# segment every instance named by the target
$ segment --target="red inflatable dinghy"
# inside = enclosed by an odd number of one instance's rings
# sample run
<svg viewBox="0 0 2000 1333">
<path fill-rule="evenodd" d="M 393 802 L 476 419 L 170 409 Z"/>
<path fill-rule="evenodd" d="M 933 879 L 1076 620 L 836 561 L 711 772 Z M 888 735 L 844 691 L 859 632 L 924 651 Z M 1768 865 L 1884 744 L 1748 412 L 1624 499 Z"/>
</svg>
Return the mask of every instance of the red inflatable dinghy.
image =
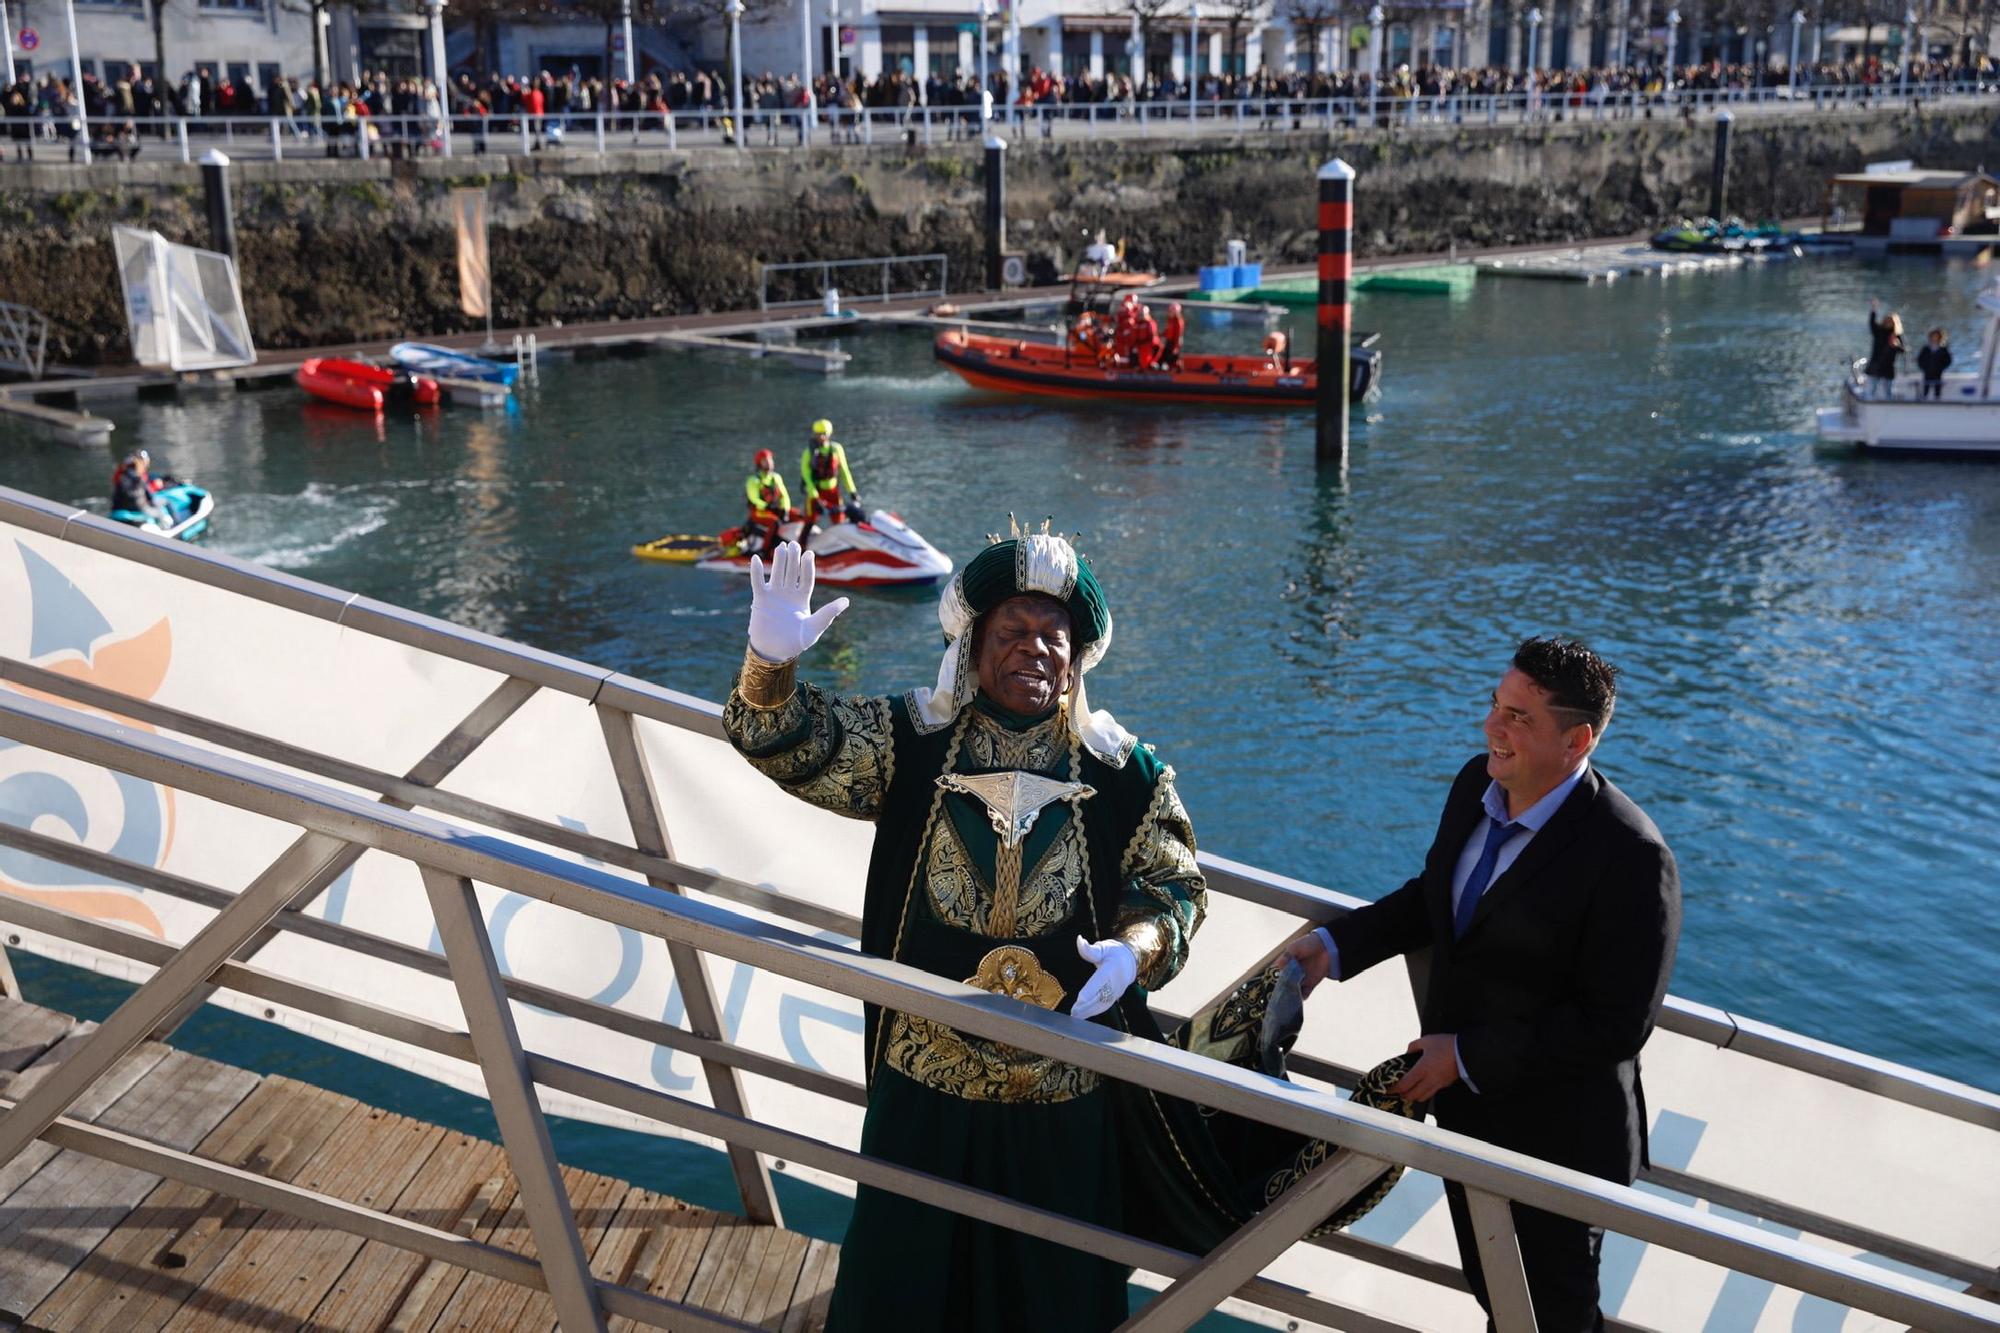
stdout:
<svg viewBox="0 0 2000 1333">
<path fill-rule="evenodd" d="M 381 412 L 387 409 L 402 411 L 435 407 L 442 397 L 436 380 L 353 361 L 333 358 L 315 358 L 307 360 L 296 373 L 296 381 L 305 391 L 321 399 L 366 411 Z"/>
</svg>

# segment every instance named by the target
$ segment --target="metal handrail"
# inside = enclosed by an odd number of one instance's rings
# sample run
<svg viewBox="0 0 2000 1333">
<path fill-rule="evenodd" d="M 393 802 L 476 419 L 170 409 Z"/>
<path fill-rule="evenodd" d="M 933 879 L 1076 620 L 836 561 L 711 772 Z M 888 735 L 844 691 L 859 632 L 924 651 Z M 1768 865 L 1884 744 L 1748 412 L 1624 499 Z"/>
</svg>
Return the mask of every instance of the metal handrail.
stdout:
<svg viewBox="0 0 2000 1333">
<path fill-rule="evenodd" d="M 44 314 L 27 306 L 0 301 L 0 368 L 18 369 L 31 380 L 41 380 L 45 368 L 49 321 Z"/>
<path fill-rule="evenodd" d="M 940 299 L 948 294 L 949 263 L 947 254 L 933 253 L 919 255 L 759 263 L 759 310 L 820 306 L 826 292 L 837 288 L 842 302 L 888 302 L 904 299 Z M 818 295 L 804 299 L 769 300 L 770 281 L 773 274 L 818 272 L 819 276 Z M 904 290 L 892 290 L 892 271 L 913 266 L 936 270 L 936 285 Z M 853 288 L 835 275 L 854 271 L 880 273 L 879 292 Z"/>
<path fill-rule="evenodd" d="M 92 122 L 93 151 L 104 156 L 169 142 L 181 162 L 193 162 L 205 146 L 218 145 L 234 156 L 267 155 L 276 160 L 329 152 L 366 159 L 388 152 L 437 155 L 594 152 L 729 145 L 749 149 L 837 149 L 849 145 L 933 143 L 976 138 L 981 130 L 977 104 L 903 107 L 745 108 L 741 127 L 726 107 L 646 111 L 602 109 L 536 116 L 514 111 L 335 118 L 329 114 L 119 117 Z M 2000 89 L 2000 80 L 1920 82 L 1903 85 L 1810 84 L 1728 89 L 1531 90 L 1502 93 L 1403 94 L 1390 90 L 1334 97 L 1271 92 L 1223 98 L 1051 102 L 995 106 L 990 127 L 1046 139 L 1142 137 L 1157 134 L 1250 135 L 1380 128 L 1411 132 L 1454 132 L 1466 125 L 1540 126 L 1565 121 L 1608 121 L 1715 113 L 1790 116 L 1876 110 L 1897 112 L 1942 99 L 1990 101 Z"/>
<path fill-rule="evenodd" d="M 163 543 L 86 511 L 0 486 L 0 521 L 128 559 L 195 582 L 313 617 L 697 734 L 724 740 L 719 705 L 632 677 L 186 544 Z M 1667 1031 L 1993 1130 L 2000 1129 L 2000 1094 L 1809 1038 L 1730 1011 L 1669 995 L 1657 1026 Z M 1198 858 L 1210 889 L 1314 923 L 1330 922 L 1367 903 L 1361 898 L 1202 851 Z M 497 825 L 542 842 L 595 854 L 613 864 L 646 873 L 650 866 L 623 860 L 633 849 L 576 840 L 575 832 L 494 821 Z M 452 808 L 442 792 L 424 799 L 445 812 L 486 821 L 469 803 Z M 797 919 L 820 909 L 795 901 L 787 911 Z"/>
<path fill-rule="evenodd" d="M 2000 1306 L 1454 1134 L 1052 1013 L 573 863 L 472 830 L 26 696 L 0 697 L 0 736 L 297 826 L 305 836 L 180 948 L 98 925 L 156 973 L 0 1121 L 0 1164 L 51 1128 L 84 1152 L 147 1156 L 146 1168 L 179 1179 L 217 1167 L 161 1148 L 105 1141 L 101 1132 L 59 1117 L 192 988 L 209 980 L 481 1064 L 536 1240 L 541 1270 L 566 1328 L 599 1327 L 612 1299 L 652 1301 L 636 1318 L 711 1327 L 703 1314 L 590 1278 L 532 1089 L 539 1082 L 672 1123 L 703 1123 L 727 1142 L 777 1140 L 860 1174 L 866 1160 L 841 1149 L 522 1051 L 470 888 L 475 880 L 874 1004 L 896 1009 L 1348 1149 L 1206 1258 L 1186 1264 L 1134 1327 L 1181 1327 L 1191 1293 L 1268 1295 L 1246 1281 L 1323 1217 L 1328 1203 L 1388 1162 L 1462 1182 L 1483 1231 L 1481 1250 L 1501 1329 L 1532 1328 L 1508 1200 L 1559 1213 L 1846 1305 L 1934 1330 L 2000 1329 Z M 462 1036 L 353 997 L 312 989 L 231 961 L 232 955 L 281 910 L 316 864 L 352 845 L 412 861 L 422 872 L 471 1031 Z M 1137 1242 L 876 1163 L 866 1169 L 873 1183 L 1117 1258 Z M 332 1223 L 410 1248 L 435 1242 L 399 1220 L 348 1205 L 354 1215 Z M 326 1207 L 259 1187 L 251 1197 L 327 1222 Z M 1283 1307 L 1342 1322 L 1354 1313 L 1307 1298 L 1277 1297 Z M 676 865 L 677 885 L 707 891 L 727 886 L 727 877 Z M 0 899 L 0 913 L 49 923 L 50 907 Z M 236 1194 L 252 1182 L 234 1178 L 219 1187 Z M 1145 1247 L 1169 1269 L 1177 1260 Z"/>
</svg>

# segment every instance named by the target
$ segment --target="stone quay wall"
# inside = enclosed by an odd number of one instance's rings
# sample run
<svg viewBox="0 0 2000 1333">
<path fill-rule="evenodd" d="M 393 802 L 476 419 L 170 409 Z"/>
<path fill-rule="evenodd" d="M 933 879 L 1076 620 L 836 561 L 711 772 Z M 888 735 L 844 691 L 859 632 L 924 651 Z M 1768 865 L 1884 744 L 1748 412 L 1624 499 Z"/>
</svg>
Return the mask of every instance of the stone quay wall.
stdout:
<svg viewBox="0 0 2000 1333">
<path fill-rule="evenodd" d="M 449 190 L 487 188 L 496 322 L 502 329 L 755 308 L 760 262 L 947 253 L 955 291 L 977 286 L 983 272 L 983 165 L 976 145 L 875 145 L 805 152 L 650 151 L 389 161 L 242 162 L 232 168 L 242 289 L 259 348 L 295 348 L 466 332 L 476 325 L 459 312 Z M 1707 209 L 1714 126 L 1665 116 L 1649 120 L 1427 130 L 1106 142 L 1021 140 L 1008 151 L 1009 248 L 1026 253 L 1031 279 L 1048 282 L 1072 265 L 1091 231 L 1125 238 L 1130 263 L 1178 274 L 1221 260 L 1228 238 L 1247 239 L 1253 257 L 1271 265 L 1312 261 L 1316 166 L 1337 154 L 1357 168 L 1357 254 L 1368 257 L 1631 235 Z M 130 359 L 110 238 L 114 222 L 152 228 L 179 242 L 209 245 L 198 167 L 145 160 L 88 167 L 0 164 L 0 296 L 51 316 L 53 359 L 80 365 Z M 1993 111 L 1738 118 L 1733 138 L 1729 209 L 1746 217 L 1818 215 L 1831 174 L 1898 157 L 1940 169 L 2000 165 L 2000 118 Z"/>
</svg>

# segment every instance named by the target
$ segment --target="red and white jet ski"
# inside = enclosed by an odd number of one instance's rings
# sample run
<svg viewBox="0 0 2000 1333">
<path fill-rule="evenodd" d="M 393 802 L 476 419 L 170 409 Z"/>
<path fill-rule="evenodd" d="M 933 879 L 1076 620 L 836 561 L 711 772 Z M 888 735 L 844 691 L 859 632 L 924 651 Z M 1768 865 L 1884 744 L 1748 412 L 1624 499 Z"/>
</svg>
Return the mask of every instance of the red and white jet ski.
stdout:
<svg viewBox="0 0 2000 1333">
<path fill-rule="evenodd" d="M 788 521 L 778 527 L 779 540 L 801 541 L 815 556 L 816 578 L 819 583 L 848 587 L 924 586 L 936 584 L 951 575 L 954 563 L 889 510 L 869 510 L 864 522 L 822 522 L 806 533 L 803 520 Z M 735 528 L 712 539 L 670 536 L 632 549 L 639 558 L 693 564 L 696 568 L 727 573 L 748 573 L 751 552 L 741 549 L 742 528 Z"/>
</svg>

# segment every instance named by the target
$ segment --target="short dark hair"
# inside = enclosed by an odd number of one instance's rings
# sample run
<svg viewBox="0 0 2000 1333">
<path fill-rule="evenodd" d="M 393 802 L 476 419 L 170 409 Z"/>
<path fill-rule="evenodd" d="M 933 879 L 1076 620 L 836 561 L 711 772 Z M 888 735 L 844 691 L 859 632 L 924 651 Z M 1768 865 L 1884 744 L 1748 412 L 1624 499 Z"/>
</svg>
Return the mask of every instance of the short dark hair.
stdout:
<svg viewBox="0 0 2000 1333">
<path fill-rule="evenodd" d="M 1618 670 L 1582 642 L 1557 636 L 1530 638 L 1519 645 L 1511 663 L 1551 696 L 1550 705 L 1554 709 L 1574 715 L 1575 722 L 1589 722 L 1595 735 L 1601 735 L 1611 719 L 1616 702 Z"/>
</svg>

